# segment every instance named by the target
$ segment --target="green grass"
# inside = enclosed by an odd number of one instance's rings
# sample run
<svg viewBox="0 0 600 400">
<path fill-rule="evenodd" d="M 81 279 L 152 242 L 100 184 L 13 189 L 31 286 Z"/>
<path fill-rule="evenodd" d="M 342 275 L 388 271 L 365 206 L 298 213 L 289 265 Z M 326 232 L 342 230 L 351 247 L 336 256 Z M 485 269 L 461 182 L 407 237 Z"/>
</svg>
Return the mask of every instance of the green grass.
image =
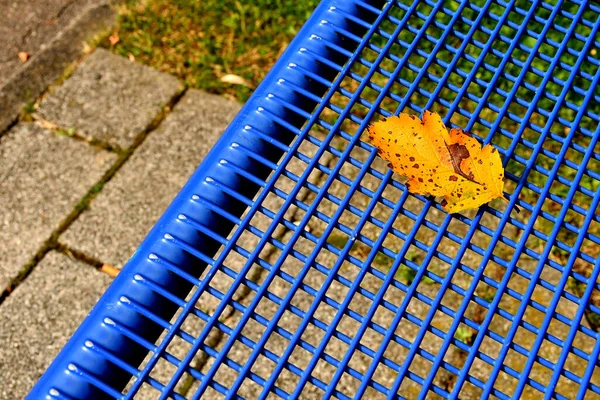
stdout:
<svg viewBox="0 0 600 400">
<path fill-rule="evenodd" d="M 597 314 L 589 311 L 586 314 L 587 318 L 589 322 L 592 327 L 593 328 L 598 331 L 600 328 L 600 315 Z"/>
<path fill-rule="evenodd" d="M 349 236 L 345 235 L 338 235 L 332 234 L 334 235 L 330 235 L 327 239 L 327 243 L 328 243 L 336 247 L 340 250 L 344 248 L 349 240 Z M 356 242 L 353 246 L 354 249 L 356 246 Z"/>
<path fill-rule="evenodd" d="M 74 128 L 62 129 L 64 128 L 59 128 L 56 130 L 56 134 L 59 136 L 63 136 L 72 137 L 74 136 L 76 132 Z"/>
<path fill-rule="evenodd" d="M 127 57 L 131 54 L 138 61 L 178 77 L 189 87 L 200 89 L 245 101 L 253 90 L 245 86 L 222 83 L 219 78 L 226 74 L 235 74 L 247 80 L 251 87 L 256 87 L 319 2 L 318 0 L 263 0 L 245 1 L 223 0 L 158 0 L 136 1 L 129 0 L 121 10 L 115 34 L 119 37 L 119 42 L 112 46 L 107 36 L 100 40 L 99 46 L 109 48 L 117 54 Z"/>
<path fill-rule="evenodd" d="M 456 331 L 454 336 L 457 340 L 461 341 L 466 344 L 470 344 L 473 339 L 474 335 L 474 334 L 473 330 L 467 327 L 461 326 Z"/>
<path fill-rule="evenodd" d="M 409 267 L 404 265 L 400 265 L 395 275 L 396 278 L 401 281 L 407 285 L 411 285 L 414 281 L 417 274 L 417 271 Z M 423 276 L 420 282 L 427 284 L 431 284 L 436 283 L 432 279 L 426 276 Z"/>
<path fill-rule="evenodd" d="M 22 111 L 20 117 L 22 121 L 32 121 L 33 119 L 33 115 L 36 110 L 36 106 L 35 102 L 31 101 L 33 102 L 29 102 L 22 107 Z"/>
</svg>

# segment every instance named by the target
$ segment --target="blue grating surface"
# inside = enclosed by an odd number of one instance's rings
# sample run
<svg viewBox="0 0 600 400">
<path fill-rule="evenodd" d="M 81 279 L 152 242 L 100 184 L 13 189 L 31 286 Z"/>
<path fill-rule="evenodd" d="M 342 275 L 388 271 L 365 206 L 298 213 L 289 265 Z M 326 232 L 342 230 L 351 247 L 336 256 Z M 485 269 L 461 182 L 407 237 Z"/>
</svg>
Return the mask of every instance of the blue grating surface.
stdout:
<svg viewBox="0 0 600 400">
<path fill-rule="evenodd" d="M 31 392 L 30 398 L 284 398 L 332 396 L 338 398 L 511 398 L 600 398 L 599 354 L 600 290 L 600 172 L 599 5 L 582 1 L 421 1 L 330 1 L 323 2 L 74 336 Z M 366 140 L 365 127 L 371 120 L 403 112 L 419 114 L 424 110 L 436 110 L 448 125 L 460 126 L 500 149 L 506 169 L 507 203 L 498 200 L 478 210 L 449 216 L 433 200 L 408 194 L 400 178 L 387 169 Z"/>
</svg>

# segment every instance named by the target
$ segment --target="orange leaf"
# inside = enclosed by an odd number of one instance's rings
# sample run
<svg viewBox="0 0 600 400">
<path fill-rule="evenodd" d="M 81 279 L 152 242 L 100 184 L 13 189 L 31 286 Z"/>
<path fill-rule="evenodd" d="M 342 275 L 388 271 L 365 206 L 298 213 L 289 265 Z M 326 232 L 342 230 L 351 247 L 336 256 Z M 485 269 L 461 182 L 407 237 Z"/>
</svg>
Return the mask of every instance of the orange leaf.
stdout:
<svg viewBox="0 0 600 400">
<path fill-rule="evenodd" d="M 18 52 L 18 57 L 22 63 L 24 63 L 29 59 L 30 55 L 28 52 Z"/>
<path fill-rule="evenodd" d="M 482 148 L 480 143 L 468 133 L 459 129 L 452 129 L 449 134 L 438 114 L 425 111 L 422 120 L 407 114 L 402 114 L 375 123 L 368 128 L 369 137 L 378 150 L 379 155 L 390 163 L 389 165 L 395 172 L 408 178 L 406 185 L 411 193 L 446 197 L 442 202 L 443 209 L 450 213 L 455 213 L 467 209 L 477 208 L 494 199 L 503 196 L 503 180 L 504 172 L 498 150 L 489 144 Z"/>
<path fill-rule="evenodd" d="M 110 35 L 108 39 L 110 43 L 112 46 L 116 45 L 119 41 L 120 40 L 119 36 L 115 33 L 116 34 Z"/>
<path fill-rule="evenodd" d="M 108 264 L 103 264 L 100 269 L 101 271 L 106 273 L 110 276 L 112 277 L 116 277 L 119 274 L 120 270 Z"/>
</svg>

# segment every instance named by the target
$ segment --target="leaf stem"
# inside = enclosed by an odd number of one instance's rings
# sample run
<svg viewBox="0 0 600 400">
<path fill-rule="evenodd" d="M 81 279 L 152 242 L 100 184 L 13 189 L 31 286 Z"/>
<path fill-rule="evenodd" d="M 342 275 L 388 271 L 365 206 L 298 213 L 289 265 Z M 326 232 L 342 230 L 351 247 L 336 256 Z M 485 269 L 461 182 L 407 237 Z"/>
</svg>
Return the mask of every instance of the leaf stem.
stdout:
<svg viewBox="0 0 600 400">
<path fill-rule="evenodd" d="M 506 201 L 508 204 L 510 201 L 510 196 L 508 194 L 504 193 L 502 199 Z M 514 205 L 514 209 L 519 213 L 521 212 L 520 208 L 518 206 Z"/>
</svg>

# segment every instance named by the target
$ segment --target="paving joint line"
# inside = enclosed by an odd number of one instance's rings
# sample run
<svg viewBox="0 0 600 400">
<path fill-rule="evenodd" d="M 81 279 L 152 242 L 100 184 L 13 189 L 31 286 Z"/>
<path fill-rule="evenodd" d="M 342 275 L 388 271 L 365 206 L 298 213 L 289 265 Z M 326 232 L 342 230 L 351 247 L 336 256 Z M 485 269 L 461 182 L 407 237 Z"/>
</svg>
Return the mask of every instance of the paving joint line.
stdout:
<svg viewBox="0 0 600 400">
<path fill-rule="evenodd" d="M 147 136 L 155 130 L 159 126 L 169 113 L 172 108 L 179 102 L 186 92 L 186 88 L 175 94 L 141 133 L 136 136 L 131 147 L 124 152 L 118 155 L 117 159 L 113 164 L 103 175 L 98 182 L 91 187 L 59 225 L 50 235 L 30 260 L 19 271 L 16 277 L 12 278 L 8 285 L 0 293 L 0 306 L 10 295 L 30 274 L 44 257 L 49 252 L 58 248 L 59 244 L 58 239 L 71 225 L 89 206 L 91 202 L 102 189 L 105 184 L 110 181 L 113 177 L 134 153 L 137 148 L 141 145 Z"/>
<path fill-rule="evenodd" d="M 68 246 L 58 241 L 54 250 L 63 254 L 76 261 L 80 261 L 93 267 L 98 270 L 100 270 L 104 264 L 104 263 L 82 252 Z"/>
<path fill-rule="evenodd" d="M 75 129 L 72 128 L 66 129 L 45 119 L 37 113 L 35 113 L 31 116 L 35 124 L 43 128 L 52 132 L 56 136 L 65 136 L 73 139 L 107 151 L 119 154 L 125 153 L 129 150 L 117 145 L 113 145 L 105 141 L 93 137 L 78 133 Z"/>
</svg>

